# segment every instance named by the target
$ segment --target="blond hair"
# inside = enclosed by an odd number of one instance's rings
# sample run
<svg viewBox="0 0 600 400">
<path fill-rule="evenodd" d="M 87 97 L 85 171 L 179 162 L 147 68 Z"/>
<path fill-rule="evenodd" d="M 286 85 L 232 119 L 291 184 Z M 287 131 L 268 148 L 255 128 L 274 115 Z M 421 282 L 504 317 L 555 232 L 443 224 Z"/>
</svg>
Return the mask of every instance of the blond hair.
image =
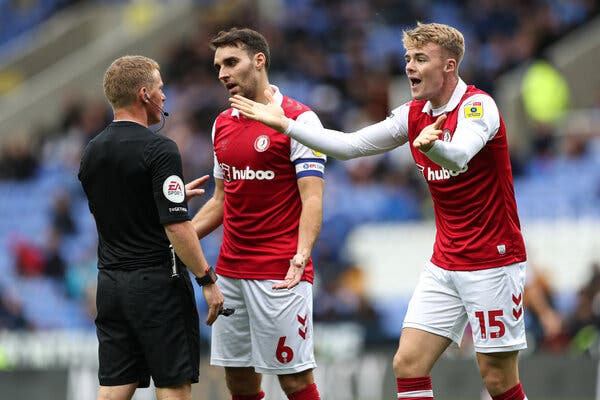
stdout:
<svg viewBox="0 0 600 400">
<path fill-rule="evenodd" d="M 421 48 L 430 42 L 438 45 L 448 53 L 451 57 L 455 59 L 458 66 L 462 60 L 465 51 L 464 38 L 460 31 L 448 25 L 437 23 L 429 23 L 425 24 L 418 22 L 416 27 L 410 30 L 403 30 L 403 44 L 405 48 Z"/>
<path fill-rule="evenodd" d="M 135 100 L 139 89 L 144 86 L 151 90 L 156 83 L 156 78 L 153 71 L 160 71 L 159 63 L 147 57 L 136 55 L 127 55 L 114 60 L 105 73 L 103 81 L 103 87 L 105 96 L 114 109 L 126 107 L 133 103 Z"/>
</svg>

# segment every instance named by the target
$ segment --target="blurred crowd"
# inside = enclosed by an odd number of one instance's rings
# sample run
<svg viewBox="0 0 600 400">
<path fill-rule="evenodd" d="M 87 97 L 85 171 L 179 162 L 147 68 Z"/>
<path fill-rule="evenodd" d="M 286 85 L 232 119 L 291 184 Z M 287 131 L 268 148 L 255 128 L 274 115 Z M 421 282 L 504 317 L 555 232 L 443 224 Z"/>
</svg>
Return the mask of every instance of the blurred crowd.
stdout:
<svg viewBox="0 0 600 400">
<path fill-rule="evenodd" d="M 401 40 L 402 30 L 418 21 L 434 21 L 452 24 L 464 32 L 468 51 L 461 67 L 461 78 L 493 94 L 497 77 L 515 66 L 539 58 L 547 46 L 598 14 L 598 3 L 592 0 L 480 0 L 476 1 L 316 0 L 285 0 L 277 1 L 201 1 L 199 5 L 197 29 L 187 39 L 164 49 L 161 63 L 170 117 L 161 133 L 173 138 L 181 150 L 186 180 L 212 173 L 211 125 L 216 115 L 228 106 L 226 92 L 217 79 L 207 41 L 218 31 L 233 26 L 249 26 L 262 32 L 270 42 L 272 58 L 270 78 L 287 95 L 301 100 L 315 110 L 325 126 L 350 131 L 385 118 L 391 109 L 410 99 L 403 82 L 404 52 Z M 41 128 L 37 133 L 10 138 L 0 150 L 0 329 L 90 328 L 93 324 L 95 268 L 95 227 L 76 177 L 81 152 L 86 143 L 113 118 L 101 94 L 91 100 L 71 92 L 62 99 L 63 111 L 58 126 Z M 347 235 L 356 225 L 369 222 L 399 222 L 431 218 L 431 204 L 407 150 L 403 149 L 382 155 L 343 162 L 330 159 L 327 165 L 323 229 L 313 254 L 318 275 L 315 302 L 316 321 L 351 321 L 366 327 L 369 342 L 377 343 L 394 340 L 380 328 L 379 308 L 365 295 L 363 270 L 342 252 Z M 540 182 L 555 182 L 552 191 L 570 179 L 564 171 L 584 165 L 598 166 L 600 157 L 600 135 L 582 126 L 562 135 L 557 124 L 532 124 L 531 140 L 513 152 L 518 202 L 522 217 L 600 217 L 600 175 L 592 170 L 584 179 L 575 205 L 570 198 L 554 199 L 562 204 L 563 215 L 542 214 L 536 203 Z M 553 285 L 534 271 L 528 282 L 529 325 L 537 347 L 556 352 L 569 348 L 583 353 L 594 347 L 600 331 L 600 265 L 592 265 L 589 280 L 580 290 L 572 312 L 562 313 L 553 304 Z M 221 238 L 218 231 L 202 241 L 210 262 L 215 262 Z M 206 199 L 207 195 L 189 204 L 194 213 Z M 590 105 L 600 114 L 600 89 L 597 104 Z M 0 10 L 10 3 L 37 3 L 0 1 Z"/>
</svg>

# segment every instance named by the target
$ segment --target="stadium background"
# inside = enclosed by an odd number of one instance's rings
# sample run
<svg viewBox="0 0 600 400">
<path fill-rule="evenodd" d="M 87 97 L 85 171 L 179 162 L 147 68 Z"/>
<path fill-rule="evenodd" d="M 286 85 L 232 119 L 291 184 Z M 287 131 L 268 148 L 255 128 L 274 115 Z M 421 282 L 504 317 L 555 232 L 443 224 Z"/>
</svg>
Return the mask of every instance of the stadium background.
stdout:
<svg viewBox="0 0 600 400">
<path fill-rule="evenodd" d="M 385 118 L 391 109 L 410 99 L 403 72 L 402 30 L 419 20 L 449 23 L 465 32 L 467 51 L 461 67 L 462 79 L 494 94 L 508 126 L 518 205 L 529 254 L 527 327 L 530 349 L 522 355 L 521 374 L 530 399 L 597 399 L 600 314 L 600 107 L 600 24 L 598 3 L 592 0 L 374 1 L 264 0 L 79 1 L 59 0 L 0 0 L 0 393 L 7 398 L 93 399 L 96 387 L 96 342 L 93 328 L 96 236 L 94 225 L 75 175 L 82 147 L 112 118 L 102 95 L 101 76 L 111 60 L 123 54 L 143 54 L 160 60 L 171 116 L 162 132 L 180 145 L 187 180 L 212 171 L 210 130 L 214 116 L 227 106 L 226 93 L 217 80 L 207 42 L 216 31 L 233 26 L 250 26 L 264 33 L 272 47 L 271 81 L 315 110 L 327 127 L 351 130 Z M 391 361 L 408 298 L 433 241 L 430 199 L 405 148 L 387 154 L 345 162 L 329 159 L 327 170 L 323 231 L 313 254 L 318 275 L 315 290 L 315 335 L 319 382 L 324 399 L 382 399 L 394 397 Z M 449 351 L 434 371 L 434 389 L 443 399 L 481 399 L 481 388 L 468 338 L 460 351 Z M 194 387 L 194 398 L 222 399 L 224 390 L 221 371 L 208 367 L 204 354 L 200 385 Z M 202 241 L 210 262 L 217 258 L 220 232 Z M 537 316 L 539 300 L 546 300 L 550 308 Z M 266 380 L 267 391 L 277 398 L 274 380 Z M 203 349 L 208 349 L 209 329 L 202 329 Z M 152 398 L 151 391 L 139 391 L 135 399 Z M 191 204 L 197 210 L 208 195 Z"/>
</svg>

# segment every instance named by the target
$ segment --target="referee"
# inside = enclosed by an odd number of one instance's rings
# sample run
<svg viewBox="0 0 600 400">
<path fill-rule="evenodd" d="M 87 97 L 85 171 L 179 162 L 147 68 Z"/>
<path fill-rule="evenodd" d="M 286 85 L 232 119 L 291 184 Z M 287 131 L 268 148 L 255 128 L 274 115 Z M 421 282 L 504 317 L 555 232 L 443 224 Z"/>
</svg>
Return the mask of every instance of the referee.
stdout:
<svg viewBox="0 0 600 400">
<path fill-rule="evenodd" d="M 180 155 L 174 141 L 150 131 L 147 127 L 161 121 L 165 96 L 159 66 L 154 60 L 141 56 L 124 56 L 114 61 L 104 75 L 104 93 L 113 108 L 114 120 L 86 146 L 78 175 L 87 196 L 90 210 L 95 218 L 99 240 L 98 251 L 98 273 L 96 326 L 99 343 L 99 400 L 129 400 L 138 387 L 148 387 L 151 376 L 154 382 L 158 399 L 191 399 L 191 384 L 199 381 L 199 324 L 193 288 L 184 265 L 194 274 L 209 307 L 206 323 L 210 326 L 219 315 L 224 300 L 219 288 L 215 283 L 216 277 L 206 261 L 189 218 Z"/>
</svg>

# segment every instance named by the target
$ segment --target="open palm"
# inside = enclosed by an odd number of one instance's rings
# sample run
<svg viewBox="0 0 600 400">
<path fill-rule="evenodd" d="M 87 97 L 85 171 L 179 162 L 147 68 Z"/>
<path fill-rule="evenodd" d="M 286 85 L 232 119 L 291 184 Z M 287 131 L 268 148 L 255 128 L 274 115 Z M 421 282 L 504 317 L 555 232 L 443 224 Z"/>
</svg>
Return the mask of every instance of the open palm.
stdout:
<svg viewBox="0 0 600 400">
<path fill-rule="evenodd" d="M 237 109 L 246 117 L 250 119 L 256 120 L 272 128 L 282 132 L 287 128 L 288 122 L 283 110 L 281 106 L 274 100 L 272 92 L 269 90 L 265 90 L 265 95 L 268 101 L 266 104 L 259 103 L 239 95 L 236 95 L 229 99 L 231 106 Z"/>
</svg>

